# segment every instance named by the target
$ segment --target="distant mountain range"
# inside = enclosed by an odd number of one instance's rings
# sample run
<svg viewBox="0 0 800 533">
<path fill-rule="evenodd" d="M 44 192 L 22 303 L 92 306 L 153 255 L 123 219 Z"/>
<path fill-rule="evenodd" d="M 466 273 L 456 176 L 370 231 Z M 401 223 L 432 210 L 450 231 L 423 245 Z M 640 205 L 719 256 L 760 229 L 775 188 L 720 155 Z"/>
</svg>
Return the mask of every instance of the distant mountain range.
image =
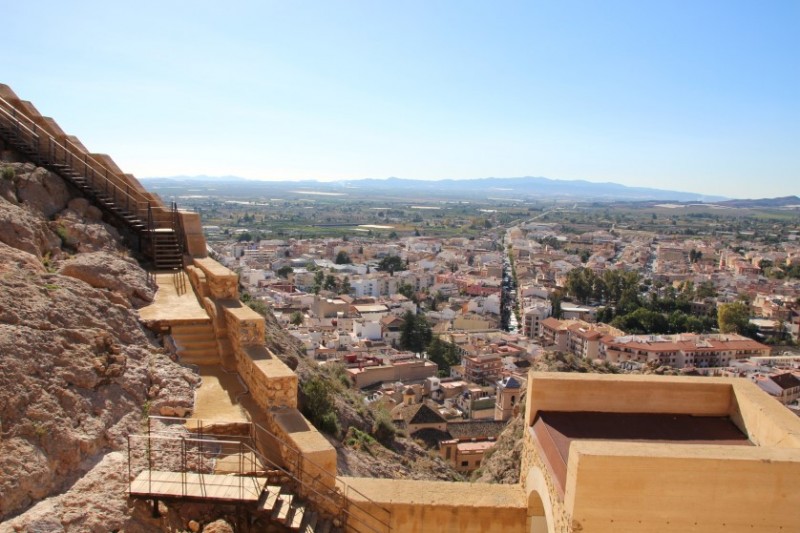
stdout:
<svg viewBox="0 0 800 533">
<path fill-rule="evenodd" d="M 308 191 L 362 196 L 361 193 L 386 197 L 397 196 L 417 199 L 424 198 L 449 199 L 489 199 L 523 201 L 528 200 L 554 199 L 584 201 L 588 200 L 605 201 L 644 201 L 649 200 L 687 202 L 717 202 L 727 199 L 721 196 L 712 196 L 693 193 L 641 187 L 631 187 L 615 183 L 599 183 L 582 180 L 558 180 L 540 177 L 422 180 L 403 179 L 399 178 L 346 180 L 323 182 L 311 180 L 299 181 L 264 181 L 250 180 L 234 176 L 175 176 L 144 178 L 140 179 L 144 185 L 155 192 L 198 186 L 213 188 L 219 194 L 223 187 L 226 195 L 247 194 L 270 194 Z"/>
<path fill-rule="evenodd" d="M 800 197 L 796 196 L 788 196 L 784 197 L 759 199 L 739 199 L 716 202 L 722 205 L 740 208 L 769 208 L 792 207 L 800 207 Z"/>
</svg>

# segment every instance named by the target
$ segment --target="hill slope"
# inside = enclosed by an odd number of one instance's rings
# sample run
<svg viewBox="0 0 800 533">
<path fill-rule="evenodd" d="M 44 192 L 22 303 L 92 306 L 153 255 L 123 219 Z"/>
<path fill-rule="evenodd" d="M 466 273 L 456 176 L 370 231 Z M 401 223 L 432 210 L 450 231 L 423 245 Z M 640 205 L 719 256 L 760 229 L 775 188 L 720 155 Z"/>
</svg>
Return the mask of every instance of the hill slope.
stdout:
<svg viewBox="0 0 800 533">
<path fill-rule="evenodd" d="M 139 322 L 135 308 L 152 299 L 153 291 L 147 284 L 147 276 L 120 243 L 116 230 L 101 221 L 100 212 L 70 190 L 58 176 L 28 164 L 0 164 L 6 170 L 0 180 L 0 425 L 0 505 L 0 531 L 58 531 L 77 532 L 99 530 L 153 531 L 158 528 L 143 507 L 130 507 L 126 496 L 125 451 L 127 434 L 140 432 L 143 415 L 167 405 L 191 405 L 196 376 L 171 360 Z"/>
</svg>

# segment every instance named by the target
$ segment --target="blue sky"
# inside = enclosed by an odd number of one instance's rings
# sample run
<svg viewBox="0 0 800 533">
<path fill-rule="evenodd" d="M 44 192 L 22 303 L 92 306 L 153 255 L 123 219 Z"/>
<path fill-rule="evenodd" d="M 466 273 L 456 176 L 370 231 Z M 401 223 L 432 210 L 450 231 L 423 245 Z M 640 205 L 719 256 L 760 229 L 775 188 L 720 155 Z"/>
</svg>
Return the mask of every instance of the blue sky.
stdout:
<svg viewBox="0 0 800 533">
<path fill-rule="evenodd" d="M 800 2 L 691 0 L 475 2 L 466 1 L 218 2 L 47 2 L 31 0 L 3 6 L 1 80 L 93 150 L 110 154 L 124 170 L 141 177 L 179 175 L 237 175 L 258 179 L 344 179 L 398 177 L 423 179 L 535 176 L 603 181 L 738 197 L 763 197 L 800 193 Z"/>
</svg>

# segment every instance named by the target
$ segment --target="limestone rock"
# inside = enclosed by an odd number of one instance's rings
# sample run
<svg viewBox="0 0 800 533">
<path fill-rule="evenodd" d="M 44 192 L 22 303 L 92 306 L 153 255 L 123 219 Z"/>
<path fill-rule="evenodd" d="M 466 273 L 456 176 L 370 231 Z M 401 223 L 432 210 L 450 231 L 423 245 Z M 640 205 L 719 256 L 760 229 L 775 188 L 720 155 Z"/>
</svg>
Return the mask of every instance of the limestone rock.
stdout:
<svg viewBox="0 0 800 533">
<path fill-rule="evenodd" d="M 121 251 L 122 249 L 119 243 L 121 239 L 117 230 L 112 226 L 101 222 L 102 214 L 95 206 L 88 205 L 88 201 L 82 198 L 72 200 L 68 207 L 56 216 L 56 220 L 50 223 L 51 228 L 63 238 L 65 245 L 79 252 L 108 251 Z"/>
<path fill-rule="evenodd" d="M 18 198 L 34 210 L 41 213 L 48 218 L 65 208 L 70 198 L 69 191 L 63 179 L 43 168 L 36 168 L 30 173 L 18 173 L 16 182 Z"/>
<path fill-rule="evenodd" d="M 152 301 L 154 296 L 154 290 L 148 285 L 146 275 L 142 269 L 131 260 L 106 252 L 94 252 L 77 255 L 63 264 L 59 271 L 62 275 L 69 276 L 83 281 L 93 287 L 110 290 L 123 296 L 129 300 L 132 305 L 140 307 Z"/>
<path fill-rule="evenodd" d="M 24 270 L 42 274 L 45 270 L 44 266 L 36 256 L 27 252 L 13 248 L 0 241 L 0 273 L 12 271 Z"/>
<path fill-rule="evenodd" d="M 27 252 L 39 258 L 49 255 L 60 255 L 61 240 L 48 226 L 47 222 L 41 215 L 37 215 L 27 207 L 15 205 L 4 199 L 0 199 L 0 241 L 11 247 Z"/>
<path fill-rule="evenodd" d="M 233 527 L 226 521 L 222 519 L 219 519 L 206 525 L 203 529 L 203 533 L 234 533 Z"/>
<path fill-rule="evenodd" d="M 141 326 L 134 310 L 111 303 L 105 293 L 71 277 L 46 272 L 31 253 L 14 251 L 8 245 L 0 245 L 0 369 L 0 416 L 3 434 L 0 444 L 0 519 L 19 511 L 73 483 L 87 467 L 108 451 L 125 449 L 127 434 L 139 432 L 143 408 L 152 385 L 158 383 L 156 402 L 167 396 L 171 403 L 191 405 L 195 378 L 185 376 L 189 371 L 173 362 L 160 347 L 155 346 Z M 20 530 L 60 531 L 50 527 L 53 512 L 62 512 L 51 509 Z M 60 520 L 65 531 L 100 531 L 99 526 L 88 528 L 69 525 L 80 519 L 73 517 Z M 115 504 L 126 505 L 124 495 Z M 20 270 L 13 265 L 31 265 Z M 105 494 L 98 483 L 98 495 Z"/>
</svg>

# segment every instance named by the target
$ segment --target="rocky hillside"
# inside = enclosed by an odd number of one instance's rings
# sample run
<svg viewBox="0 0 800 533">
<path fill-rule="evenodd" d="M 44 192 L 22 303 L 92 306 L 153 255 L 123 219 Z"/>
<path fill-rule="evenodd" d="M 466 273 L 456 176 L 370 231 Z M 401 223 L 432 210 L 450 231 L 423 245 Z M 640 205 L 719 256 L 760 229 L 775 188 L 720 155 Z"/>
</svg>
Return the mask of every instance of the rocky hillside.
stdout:
<svg viewBox="0 0 800 533">
<path fill-rule="evenodd" d="M 57 176 L 32 164 L 0 164 L 0 392 L 0 523 L 0 531 L 152 531 L 160 528 L 143 507 L 138 510 L 126 500 L 127 470 L 125 462 L 126 434 L 140 431 L 146 413 L 171 404 L 191 405 L 197 376 L 172 361 L 138 321 L 136 309 L 153 299 L 146 274 L 130 256 L 115 229 L 102 221 L 101 212 L 75 193 Z"/>
</svg>

